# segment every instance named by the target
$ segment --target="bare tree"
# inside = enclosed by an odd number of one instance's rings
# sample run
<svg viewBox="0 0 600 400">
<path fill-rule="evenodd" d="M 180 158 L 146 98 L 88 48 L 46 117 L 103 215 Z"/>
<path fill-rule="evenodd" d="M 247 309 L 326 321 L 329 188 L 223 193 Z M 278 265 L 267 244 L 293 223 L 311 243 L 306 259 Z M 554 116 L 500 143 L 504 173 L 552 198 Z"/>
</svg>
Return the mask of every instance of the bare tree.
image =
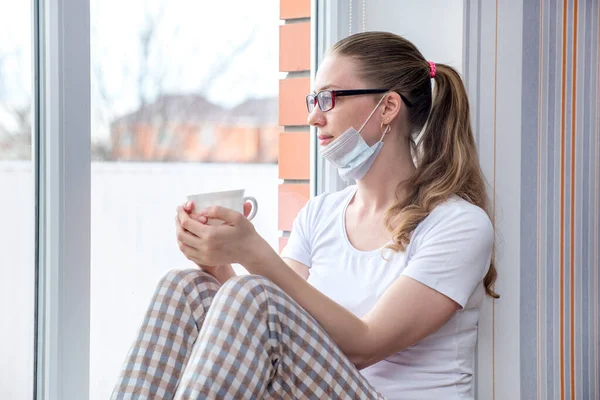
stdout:
<svg viewBox="0 0 600 400">
<path fill-rule="evenodd" d="M 0 54 L 0 104 L 4 118 L 0 118 L 0 159 L 29 159 L 31 156 L 31 143 L 32 121 L 31 114 L 32 110 L 31 101 L 31 96 L 29 93 L 11 93 L 9 87 L 7 80 L 16 78 L 14 76 L 9 78 L 6 72 L 6 65 L 11 59 L 20 62 L 21 53 L 17 51 L 9 53 Z M 19 101 L 8 101 L 16 94 Z M 21 84 L 20 87 L 25 86 Z"/>
<path fill-rule="evenodd" d="M 166 64 L 168 58 L 161 37 L 165 7 L 167 3 L 163 1 L 160 5 L 158 11 L 153 13 L 149 9 L 145 10 L 144 23 L 138 37 L 138 61 L 137 75 L 133 80 L 136 84 L 135 90 L 138 109 L 126 122 L 134 132 L 136 127 L 148 125 L 157 132 L 156 140 L 161 146 L 152 146 L 147 150 L 134 144 L 131 156 L 135 159 L 150 159 L 158 161 L 166 161 L 173 157 L 179 145 L 178 136 L 174 128 L 172 119 L 175 112 L 178 121 L 189 120 L 197 111 L 193 101 L 182 104 L 170 104 L 174 97 L 170 97 L 165 84 L 168 77 L 178 76 L 180 65 L 176 63 Z M 243 37 L 238 44 L 230 49 L 225 56 L 221 57 L 210 67 L 208 72 L 197 85 L 196 93 L 201 96 L 209 92 L 215 82 L 227 72 L 230 67 L 255 40 L 257 30 L 253 29 L 250 34 Z M 103 109 L 108 111 L 101 116 L 107 125 L 115 120 L 114 109 L 114 98 L 106 88 L 106 83 L 100 65 L 93 66 L 99 96 L 103 104 Z M 113 152 L 117 153 L 122 143 L 113 141 Z M 177 39 L 177 31 L 170 41 L 174 43 Z M 194 121 L 201 124 L 201 121 Z M 150 150 L 151 154 L 146 153 Z"/>
</svg>

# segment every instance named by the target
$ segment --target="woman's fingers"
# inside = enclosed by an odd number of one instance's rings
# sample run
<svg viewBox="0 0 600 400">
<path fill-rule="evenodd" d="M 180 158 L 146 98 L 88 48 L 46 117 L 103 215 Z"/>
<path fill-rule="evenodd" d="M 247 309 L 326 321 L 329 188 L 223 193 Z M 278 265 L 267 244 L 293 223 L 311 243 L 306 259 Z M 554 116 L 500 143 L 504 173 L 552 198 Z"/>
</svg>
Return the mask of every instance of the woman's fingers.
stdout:
<svg viewBox="0 0 600 400">
<path fill-rule="evenodd" d="M 193 219 L 204 224 L 207 222 L 207 218 L 194 211 L 194 206 L 192 202 L 188 202 L 176 208 L 176 216 L 177 214 L 178 216 L 181 211 L 185 212 Z"/>
<path fill-rule="evenodd" d="M 194 212 L 190 214 L 190 218 L 191 218 L 203 224 L 206 224 L 208 220 L 206 217 L 198 213 L 197 213 Z"/>
<path fill-rule="evenodd" d="M 252 210 L 252 203 L 248 202 L 245 202 L 243 206 L 243 213 L 245 217 L 248 217 L 250 214 Z"/>
<path fill-rule="evenodd" d="M 205 227 L 204 223 L 197 221 L 199 220 L 192 219 L 190 215 L 182 207 L 178 207 L 178 211 L 177 214 L 181 227 L 185 230 L 199 237 L 201 237 L 206 227 Z"/>
<path fill-rule="evenodd" d="M 178 241 L 178 244 L 179 248 L 184 255 L 184 256 L 198 265 L 200 265 L 200 261 L 197 257 L 197 250 L 192 247 L 191 247 L 180 241 Z"/>
<path fill-rule="evenodd" d="M 184 210 L 190 213 L 194 210 L 194 205 L 190 200 L 183 205 Z"/>
<path fill-rule="evenodd" d="M 194 247 L 199 247 L 199 240 L 197 236 L 184 228 L 179 219 L 177 216 L 176 221 L 176 236 L 178 241 L 189 246 Z"/>
<path fill-rule="evenodd" d="M 179 228 L 176 235 L 178 241 L 179 241 L 186 245 L 194 248 L 197 249 L 200 247 L 200 243 L 198 238 L 184 229 L 183 228 Z"/>
<path fill-rule="evenodd" d="M 230 225 L 238 225 L 241 219 L 246 220 L 240 213 L 234 210 L 225 207 L 219 206 L 212 206 L 200 211 L 200 214 L 210 219 L 216 219 L 221 220 Z"/>
<path fill-rule="evenodd" d="M 180 250 L 186 258 L 200 266 L 201 264 L 201 251 L 199 250 L 202 245 L 201 241 L 198 236 L 199 229 L 202 228 L 207 221 L 207 218 L 196 213 L 192 213 L 193 207 L 189 207 L 190 203 L 186 203 L 185 205 L 178 207 L 175 218 L 177 243 Z"/>
</svg>

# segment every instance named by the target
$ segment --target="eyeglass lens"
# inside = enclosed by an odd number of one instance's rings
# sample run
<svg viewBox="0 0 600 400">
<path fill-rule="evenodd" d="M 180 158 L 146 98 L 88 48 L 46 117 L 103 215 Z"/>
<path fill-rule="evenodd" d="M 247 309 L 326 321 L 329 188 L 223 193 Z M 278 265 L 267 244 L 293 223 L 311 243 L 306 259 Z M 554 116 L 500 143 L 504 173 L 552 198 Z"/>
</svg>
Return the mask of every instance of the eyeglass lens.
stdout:
<svg viewBox="0 0 600 400">
<path fill-rule="evenodd" d="M 315 104 L 315 97 L 319 106 L 322 112 L 329 111 L 333 106 L 333 97 L 331 91 L 322 91 L 315 95 L 308 95 L 306 99 L 308 111 L 311 112 L 314 110 Z"/>
</svg>

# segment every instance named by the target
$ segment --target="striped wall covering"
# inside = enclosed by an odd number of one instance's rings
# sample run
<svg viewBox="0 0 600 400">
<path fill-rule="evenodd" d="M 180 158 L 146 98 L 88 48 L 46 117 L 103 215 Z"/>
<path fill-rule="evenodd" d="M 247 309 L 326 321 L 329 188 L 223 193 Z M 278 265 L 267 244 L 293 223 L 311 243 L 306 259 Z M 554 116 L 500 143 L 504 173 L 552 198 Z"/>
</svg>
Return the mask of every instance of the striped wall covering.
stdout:
<svg viewBox="0 0 600 400">
<path fill-rule="evenodd" d="M 600 29 L 600 12 L 598 0 L 523 0 L 521 176 L 521 288 L 520 341 L 521 350 L 521 399 L 600 399 L 599 336 L 599 257 L 600 237 L 599 225 L 600 133 Z"/>
</svg>

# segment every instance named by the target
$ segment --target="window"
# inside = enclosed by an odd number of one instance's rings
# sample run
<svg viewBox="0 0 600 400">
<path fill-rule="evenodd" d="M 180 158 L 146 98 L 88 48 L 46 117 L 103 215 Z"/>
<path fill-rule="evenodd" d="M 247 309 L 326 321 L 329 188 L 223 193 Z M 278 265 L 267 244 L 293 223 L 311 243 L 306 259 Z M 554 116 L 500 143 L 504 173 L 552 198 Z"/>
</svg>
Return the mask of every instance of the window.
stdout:
<svg viewBox="0 0 600 400">
<path fill-rule="evenodd" d="M 0 0 L 0 24 L 2 31 L 0 38 L 0 193 L 0 277 L 0 315 L 4 321 L 0 336 L 0 399 L 33 399 L 35 267 L 34 269 L 35 223 L 35 182 L 34 161 L 32 157 L 32 57 L 33 51 L 32 30 L 32 2 L 12 2 L 8 0 Z"/>
<path fill-rule="evenodd" d="M 279 1 L 198 2 L 193 0 L 124 1 L 112 0 L 91 0 L 91 144 L 93 162 L 91 168 L 91 314 L 90 341 L 90 396 L 91 400 L 108 398 L 158 280 L 170 269 L 195 267 L 177 250 L 173 218 L 176 206 L 182 204 L 188 194 L 230 189 L 245 188 L 246 194 L 258 198 L 259 211 L 254 223 L 258 231 L 275 249 L 278 245 L 277 218 L 277 133 L 278 49 Z M 259 124 L 259 129 L 247 129 L 248 122 Z"/>
</svg>

